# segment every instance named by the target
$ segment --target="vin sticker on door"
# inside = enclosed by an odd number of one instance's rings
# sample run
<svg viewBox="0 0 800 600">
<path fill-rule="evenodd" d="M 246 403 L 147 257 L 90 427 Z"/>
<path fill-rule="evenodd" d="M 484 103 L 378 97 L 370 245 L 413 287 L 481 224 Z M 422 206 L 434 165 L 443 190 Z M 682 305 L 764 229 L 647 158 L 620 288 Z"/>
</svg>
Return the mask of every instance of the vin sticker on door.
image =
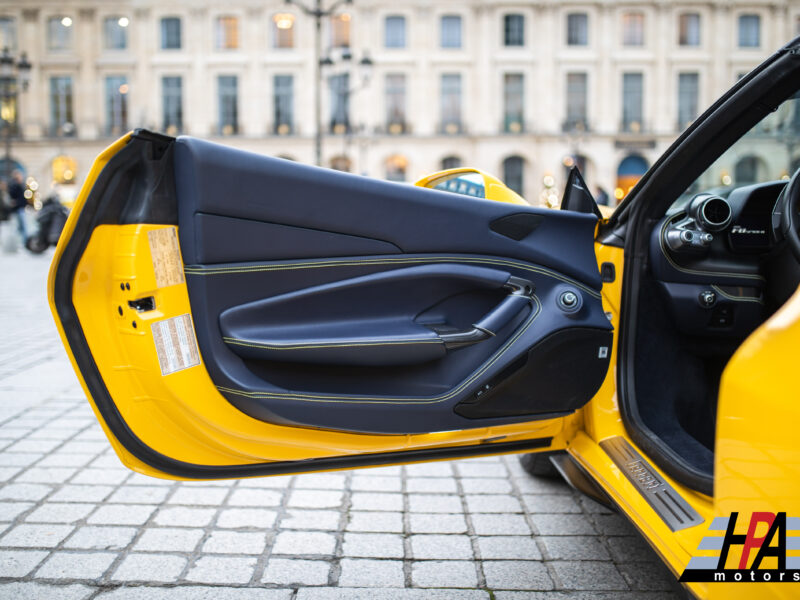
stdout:
<svg viewBox="0 0 800 600">
<path fill-rule="evenodd" d="M 157 287 L 160 288 L 184 283 L 185 281 L 176 230 L 173 226 L 148 231 L 148 238 L 154 269 Z"/>
<path fill-rule="evenodd" d="M 153 323 L 151 327 L 162 375 L 165 376 L 200 364 L 200 358 L 191 318 L 189 314 L 186 314 Z"/>
</svg>

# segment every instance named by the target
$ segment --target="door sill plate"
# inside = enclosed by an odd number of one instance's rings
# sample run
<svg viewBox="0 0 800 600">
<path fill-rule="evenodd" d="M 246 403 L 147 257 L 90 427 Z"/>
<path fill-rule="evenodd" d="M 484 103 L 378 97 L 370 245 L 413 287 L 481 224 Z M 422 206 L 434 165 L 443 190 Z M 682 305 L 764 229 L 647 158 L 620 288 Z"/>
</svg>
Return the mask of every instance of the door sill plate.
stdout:
<svg viewBox="0 0 800 600">
<path fill-rule="evenodd" d="M 682 497 L 649 463 L 638 451 L 622 437 L 616 436 L 600 442 L 600 446 L 611 458 L 616 465 L 620 469 L 673 532 L 698 525 L 704 520 Z"/>
</svg>

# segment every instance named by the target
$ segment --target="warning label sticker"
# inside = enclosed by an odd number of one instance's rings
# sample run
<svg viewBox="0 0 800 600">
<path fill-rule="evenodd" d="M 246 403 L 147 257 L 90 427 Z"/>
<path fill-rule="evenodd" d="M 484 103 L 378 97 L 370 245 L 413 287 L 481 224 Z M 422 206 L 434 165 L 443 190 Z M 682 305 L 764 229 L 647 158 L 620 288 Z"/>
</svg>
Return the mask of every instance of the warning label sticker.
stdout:
<svg viewBox="0 0 800 600">
<path fill-rule="evenodd" d="M 153 323 L 151 327 L 161 370 L 163 376 L 201 364 L 192 321 L 189 314 L 184 314 L 176 317 Z"/>
<path fill-rule="evenodd" d="M 176 229 L 171 227 L 149 230 L 148 238 L 154 269 L 157 287 L 160 288 L 183 283 L 185 282 Z"/>
</svg>

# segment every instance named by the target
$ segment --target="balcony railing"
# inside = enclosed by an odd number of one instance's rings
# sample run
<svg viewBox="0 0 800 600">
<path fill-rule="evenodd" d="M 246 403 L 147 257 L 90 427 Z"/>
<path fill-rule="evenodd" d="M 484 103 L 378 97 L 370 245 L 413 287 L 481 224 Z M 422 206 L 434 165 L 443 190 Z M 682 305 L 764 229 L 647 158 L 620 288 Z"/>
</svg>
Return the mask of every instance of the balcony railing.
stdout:
<svg viewBox="0 0 800 600">
<path fill-rule="evenodd" d="M 462 135 L 466 133 L 466 129 L 464 123 L 460 121 L 448 121 L 439 124 L 437 130 L 440 134 L 449 135 Z"/>
<path fill-rule="evenodd" d="M 510 134 L 520 134 L 526 132 L 525 123 L 522 117 L 518 116 L 506 116 L 501 123 L 501 131 Z"/>
<path fill-rule="evenodd" d="M 567 118 L 562 124 L 562 131 L 566 133 L 577 133 L 590 132 L 591 130 L 588 121 L 585 117 L 577 117 L 573 118 Z"/>
</svg>

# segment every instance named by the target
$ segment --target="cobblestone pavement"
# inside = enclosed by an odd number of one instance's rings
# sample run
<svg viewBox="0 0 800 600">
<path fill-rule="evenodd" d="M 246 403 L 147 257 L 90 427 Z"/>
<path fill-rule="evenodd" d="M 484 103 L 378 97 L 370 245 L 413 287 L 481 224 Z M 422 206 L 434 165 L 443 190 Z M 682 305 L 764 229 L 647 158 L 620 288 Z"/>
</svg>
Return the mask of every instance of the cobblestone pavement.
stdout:
<svg viewBox="0 0 800 600">
<path fill-rule="evenodd" d="M 0 599 L 228 600 L 401 599 L 641 598 L 653 600 L 679 597 L 677 583 L 625 519 L 574 493 L 562 482 L 531 479 L 513 456 L 369 469 L 337 473 L 200 483 L 162 481 L 123 469 L 92 414 L 60 344 L 45 299 L 45 281 L 51 253 L 41 256 L 0 254 L 0 570 Z"/>
</svg>

